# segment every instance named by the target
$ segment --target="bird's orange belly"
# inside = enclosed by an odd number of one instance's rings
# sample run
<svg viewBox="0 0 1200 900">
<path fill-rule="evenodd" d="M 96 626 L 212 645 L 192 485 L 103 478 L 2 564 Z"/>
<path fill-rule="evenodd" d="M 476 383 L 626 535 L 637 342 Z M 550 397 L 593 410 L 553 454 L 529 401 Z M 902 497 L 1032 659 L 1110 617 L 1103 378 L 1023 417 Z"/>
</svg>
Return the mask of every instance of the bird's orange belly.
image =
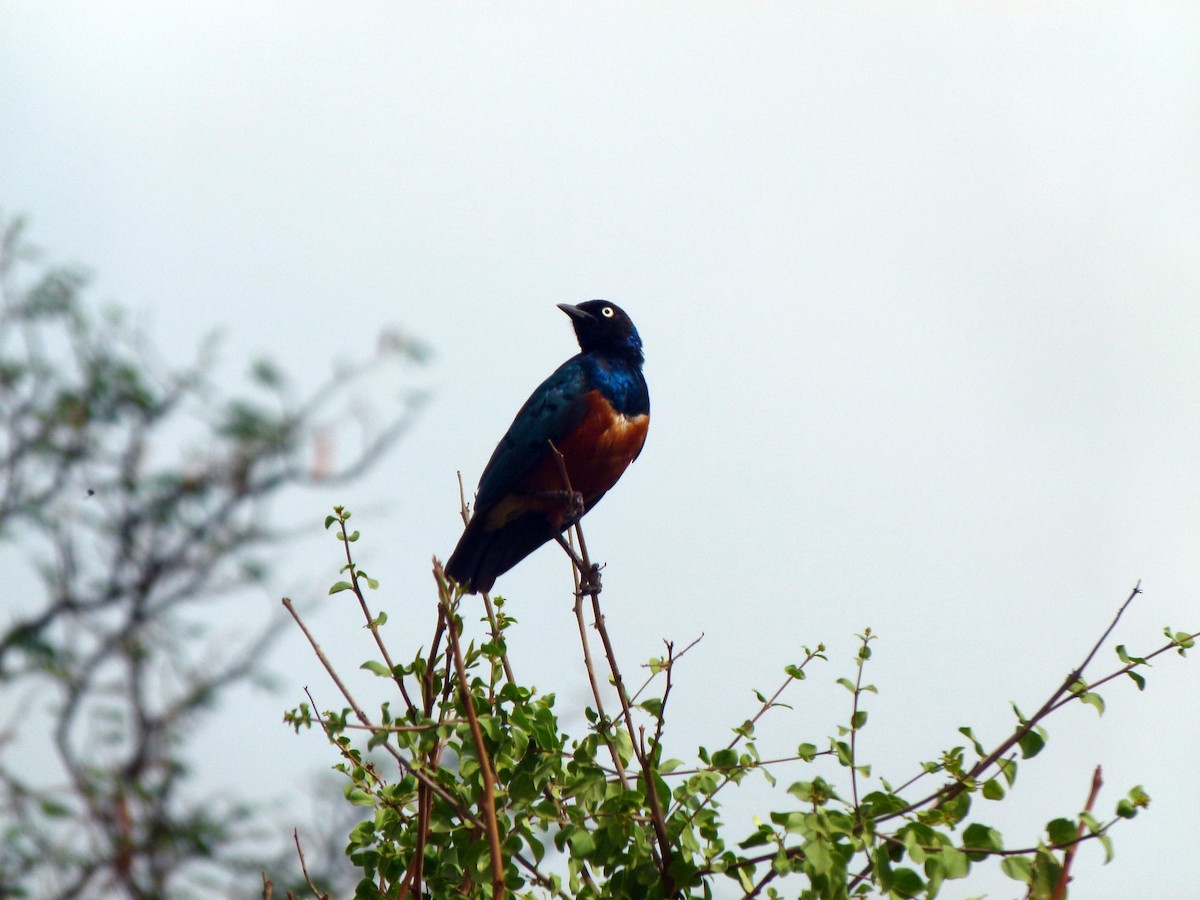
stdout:
<svg viewBox="0 0 1200 900">
<path fill-rule="evenodd" d="M 649 415 L 625 416 L 615 411 L 596 390 L 588 394 L 588 410 L 579 426 L 556 445 L 563 459 L 572 490 L 582 495 L 585 505 L 590 505 L 611 488 L 642 449 L 648 431 Z M 563 492 L 567 489 L 557 459 L 552 453 L 526 476 L 515 491 L 499 503 L 489 514 L 486 527 L 490 530 L 498 528 L 519 515 L 534 511 L 542 512 L 556 525 L 561 525 L 567 510 Z"/>
</svg>

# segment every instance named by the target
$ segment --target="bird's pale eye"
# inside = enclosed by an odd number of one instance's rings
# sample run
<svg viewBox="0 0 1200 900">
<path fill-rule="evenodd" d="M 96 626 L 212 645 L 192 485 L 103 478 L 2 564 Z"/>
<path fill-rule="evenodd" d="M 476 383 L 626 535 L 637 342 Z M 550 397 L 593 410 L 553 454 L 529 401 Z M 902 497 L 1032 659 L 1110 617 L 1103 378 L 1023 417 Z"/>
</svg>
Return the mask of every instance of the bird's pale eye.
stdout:
<svg viewBox="0 0 1200 900">
<path fill-rule="evenodd" d="M 607 306 L 602 309 L 602 315 L 608 318 L 612 318 L 615 314 L 613 308 Z"/>
</svg>

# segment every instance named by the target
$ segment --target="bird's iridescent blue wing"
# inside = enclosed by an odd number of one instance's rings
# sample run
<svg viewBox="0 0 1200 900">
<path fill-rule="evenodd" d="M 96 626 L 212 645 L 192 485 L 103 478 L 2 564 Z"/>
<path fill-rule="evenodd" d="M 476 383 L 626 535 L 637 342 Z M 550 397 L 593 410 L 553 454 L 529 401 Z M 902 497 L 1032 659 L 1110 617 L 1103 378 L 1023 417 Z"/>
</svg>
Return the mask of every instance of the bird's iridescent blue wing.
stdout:
<svg viewBox="0 0 1200 900">
<path fill-rule="evenodd" d="M 581 422 L 587 410 L 586 394 L 588 390 L 586 374 L 578 354 L 564 363 L 535 390 L 520 409 L 506 433 L 497 446 L 481 476 L 475 506 L 476 514 L 485 514 L 521 483 L 522 479 L 550 455 L 549 442 L 557 444 Z"/>
</svg>

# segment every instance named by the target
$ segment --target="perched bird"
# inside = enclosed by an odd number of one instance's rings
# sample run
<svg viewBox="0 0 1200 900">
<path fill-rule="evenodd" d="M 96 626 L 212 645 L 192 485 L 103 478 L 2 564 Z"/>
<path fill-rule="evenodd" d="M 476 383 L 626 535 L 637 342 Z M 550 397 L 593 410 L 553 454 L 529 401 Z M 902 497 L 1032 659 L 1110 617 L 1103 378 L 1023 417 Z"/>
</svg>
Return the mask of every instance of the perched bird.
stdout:
<svg viewBox="0 0 1200 900">
<path fill-rule="evenodd" d="M 643 448 L 649 424 L 649 394 L 642 370 L 642 339 L 627 314 L 613 303 L 593 299 L 575 306 L 561 303 L 558 307 L 570 316 L 581 352 L 565 362 L 532 393 L 495 449 L 481 476 L 472 518 L 446 564 L 445 574 L 471 592 L 490 591 L 497 577 L 573 524 L 572 514 L 589 511 L 616 482 Z M 573 511 L 552 446 L 561 453 L 573 491 L 581 496 L 584 507 Z"/>
</svg>

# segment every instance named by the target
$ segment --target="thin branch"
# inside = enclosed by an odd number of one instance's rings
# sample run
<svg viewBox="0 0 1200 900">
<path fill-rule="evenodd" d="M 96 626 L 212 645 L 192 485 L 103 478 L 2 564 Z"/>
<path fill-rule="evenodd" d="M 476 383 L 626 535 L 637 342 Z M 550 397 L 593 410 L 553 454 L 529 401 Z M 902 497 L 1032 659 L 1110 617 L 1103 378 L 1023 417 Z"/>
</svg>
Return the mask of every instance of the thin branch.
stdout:
<svg viewBox="0 0 1200 900">
<path fill-rule="evenodd" d="M 738 729 L 733 738 L 726 746 L 724 750 L 733 750 L 745 736 L 753 730 L 759 719 L 775 706 L 777 700 L 788 686 L 795 680 L 796 676 L 789 673 L 784 681 L 770 698 L 764 702 L 758 711 L 742 728 Z M 731 782 L 734 774 L 743 767 L 738 766 L 725 776 L 721 783 L 689 814 L 688 823 L 692 822 L 698 814 L 715 801 L 715 795 Z M 801 673 L 813 659 L 822 658 L 823 646 L 819 645 L 816 651 L 805 648 L 805 659 L 796 667 Z M 682 802 L 677 801 L 677 808 Z"/>
<path fill-rule="evenodd" d="M 850 727 L 850 768 L 853 804 L 855 819 L 859 818 L 860 809 L 857 772 L 856 740 L 859 729 L 857 721 L 859 701 L 862 690 L 861 686 L 863 672 L 866 660 L 869 656 L 869 643 L 872 637 L 870 629 L 866 629 L 861 637 L 862 643 L 856 660 L 857 666 L 855 685 L 853 693 L 852 712 Z"/>
<path fill-rule="evenodd" d="M 490 626 L 492 641 L 497 648 L 505 648 L 500 650 L 500 658 L 506 680 L 511 684 L 516 684 L 507 650 L 503 638 L 503 633 L 498 623 L 492 600 L 487 592 L 481 592 L 487 618 Z"/>
<path fill-rule="evenodd" d="M 443 800 L 463 822 L 484 832 L 485 826 L 461 801 L 448 791 L 425 771 L 400 754 L 389 742 L 381 745 L 406 774 L 412 775 L 420 785 Z M 283 598 L 283 604 L 301 629 L 320 661 L 361 723 L 370 727 L 375 727 L 351 695 L 288 598 Z M 512 857 L 539 884 L 548 889 L 553 889 L 553 882 L 521 853 L 514 853 Z M 556 894 L 562 896 L 561 891 Z"/>
<path fill-rule="evenodd" d="M 481 592 L 487 618 L 490 624 L 492 641 L 498 648 L 503 646 L 502 639 L 502 631 L 499 625 L 490 595 L 486 592 Z M 465 494 L 461 471 L 456 471 L 456 475 L 460 498 L 460 516 L 465 528 L 469 523 L 471 515 Z M 508 654 L 505 648 L 500 655 L 505 677 L 510 684 L 516 684 Z"/>
<path fill-rule="evenodd" d="M 446 724 L 466 724 L 467 720 L 452 718 L 435 722 L 428 722 L 423 724 L 406 726 L 396 725 L 368 725 L 345 722 L 334 723 L 315 714 L 314 719 L 324 726 L 336 724 L 339 728 L 346 729 L 367 731 L 371 733 L 417 733 L 436 730 Z"/>
<path fill-rule="evenodd" d="M 600 585 L 598 568 L 592 566 L 586 570 L 594 575 L 593 587 L 585 589 L 591 598 L 595 627 L 600 635 L 621 705 L 626 727 L 641 767 L 660 855 L 660 864 L 665 895 L 670 896 L 674 893 L 674 881 L 669 872 L 673 857 L 670 841 L 653 771 L 646 754 L 639 751 L 639 746 L 634 734 L 631 708 L 612 644 L 605 625 L 605 620 L 599 604 Z M 588 559 L 580 525 L 577 521 L 574 528 L 580 540 L 581 556 L 586 565 Z"/>
<path fill-rule="evenodd" d="M 318 900 L 329 900 L 329 895 L 319 890 L 310 876 L 307 867 L 305 858 L 298 835 L 298 830 L 293 828 L 293 836 L 303 875 L 308 886 Z"/>
<path fill-rule="evenodd" d="M 646 679 L 630 699 L 630 702 L 635 704 L 640 696 L 659 674 L 662 674 L 663 670 L 661 668 L 657 671 L 653 671 Z M 703 632 L 682 650 L 674 656 L 674 660 L 678 661 L 702 640 L 706 636 Z M 642 668 L 648 668 L 650 664 L 643 664 Z"/>
<path fill-rule="evenodd" d="M 673 854 L 655 778 L 648 756 L 640 745 L 635 732 L 628 692 L 625 687 L 599 603 L 599 595 L 602 589 L 600 567 L 591 562 L 580 521 L 584 511 L 583 497 L 573 490 L 563 454 L 549 441 L 551 452 L 556 460 L 563 483 L 569 520 L 573 520 L 571 528 L 579 544 L 578 557 L 559 534 L 558 540 L 572 560 L 576 572 L 575 585 L 577 606 L 585 594 L 591 597 L 594 626 L 600 635 L 620 704 L 630 742 L 641 768 L 658 848 L 658 860 L 664 894 L 671 897 L 675 892 L 674 878 L 670 874 Z"/>
<path fill-rule="evenodd" d="M 450 586 L 440 565 L 435 556 L 433 560 L 433 571 L 439 594 L 439 599 L 448 623 L 449 642 L 458 679 L 460 696 L 468 719 L 483 785 L 483 807 L 484 821 L 491 859 L 492 887 L 492 898 L 502 898 L 506 896 L 504 882 L 504 867 L 495 802 L 495 790 L 496 776 L 492 761 L 485 745 L 474 704 L 474 698 L 467 675 L 459 638 L 459 629 L 456 613 L 451 602 Z"/>
<path fill-rule="evenodd" d="M 1065 900 L 1067 893 L 1067 886 L 1071 880 L 1070 872 L 1078 845 L 1077 841 L 1066 848 L 1059 879 L 1052 895 L 1052 900 Z M 1095 769 L 1091 786 L 1084 810 L 1085 815 L 1091 813 L 1103 783 L 1101 766 L 1097 765 Z M 1077 831 L 1077 839 L 1082 840 L 1086 835 L 1086 825 L 1082 816 Z"/>
<path fill-rule="evenodd" d="M 655 734 L 652 740 L 652 747 L 657 748 L 661 745 L 661 740 L 665 723 L 665 714 L 668 700 L 672 686 L 672 671 L 675 660 L 673 641 L 664 641 L 667 651 L 667 661 L 665 671 L 665 685 L 658 712 L 656 716 Z"/>
<path fill-rule="evenodd" d="M 1014 747 L 1044 719 L 1057 708 L 1080 694 L 1077 688 L 1086 667 L 1092 660 L 1102 644 L 1113 631 L 1126 609 L 1141 592 L 1140 580 L 1118 610 L 1111 623 L 1091 649 L 1080 666 L 1068 674 L 1060 686 L 1029 720 L 1023 723 L 993 751 L 978 761 L 963 778 L 941 788 L 932 794 L 897 811 L 883 815 L 875 821 L 880 823 L 930 805 L 934 808 L 939 808 L 965 791 L 971 783 Z M 1064 700 L 1066 694 L 1072 695 Z"/>
<path fill-rule="evenodd" d="M 1180 644 L 1176 639 L 1171 641 L 1142 658 L 1143 662 L 1132 662 L 1088 685 L 1084 691 L 1079 691 L 1061 699 L 1050 708 L 1052 712 L 1082 697 L 1085 692 L 1092 691 L 1098 687 L 1147 664 L 1153 659 L 1172 650 L 1179 650 Z M 1200 639 L 1200 632 L 1195 632 L 1187 635 L 1186 639 L 1192 641 Z"/>
<path fill-rule="evenodd" d="M 574 609 L 582 646 L 585 667 L 592 692 L 598 718 L 597 729 L 609 750 L 617 775 L 624 790 L 629 790 L 630 786 L 624 765 L 615 742 L 610 734 L 610 730 L 613 724 L 604 709 L 601 691 L 590 649 L 584 612 L 583 601 L 584 594 L 582 590 L 577 567 L 572 568 L 576 588 Z"/>
<path fill-rule="evenodd" d="M 396 684 L 409 712 L 415 712 L 416 708 L 407 691 L 402 672 L 393 662 L 380 633 L 377 617 L 372 616 L 360 583 L 359 572 L 351 553 L 351 535 L 348 531 L 348 515 L 339 507 L 334 511 L 338 513 L 338 524 L 353 592 L 358 601 L 366 622 L 366 626 L 370 631 L 395 684 Z"/>
</svg>

